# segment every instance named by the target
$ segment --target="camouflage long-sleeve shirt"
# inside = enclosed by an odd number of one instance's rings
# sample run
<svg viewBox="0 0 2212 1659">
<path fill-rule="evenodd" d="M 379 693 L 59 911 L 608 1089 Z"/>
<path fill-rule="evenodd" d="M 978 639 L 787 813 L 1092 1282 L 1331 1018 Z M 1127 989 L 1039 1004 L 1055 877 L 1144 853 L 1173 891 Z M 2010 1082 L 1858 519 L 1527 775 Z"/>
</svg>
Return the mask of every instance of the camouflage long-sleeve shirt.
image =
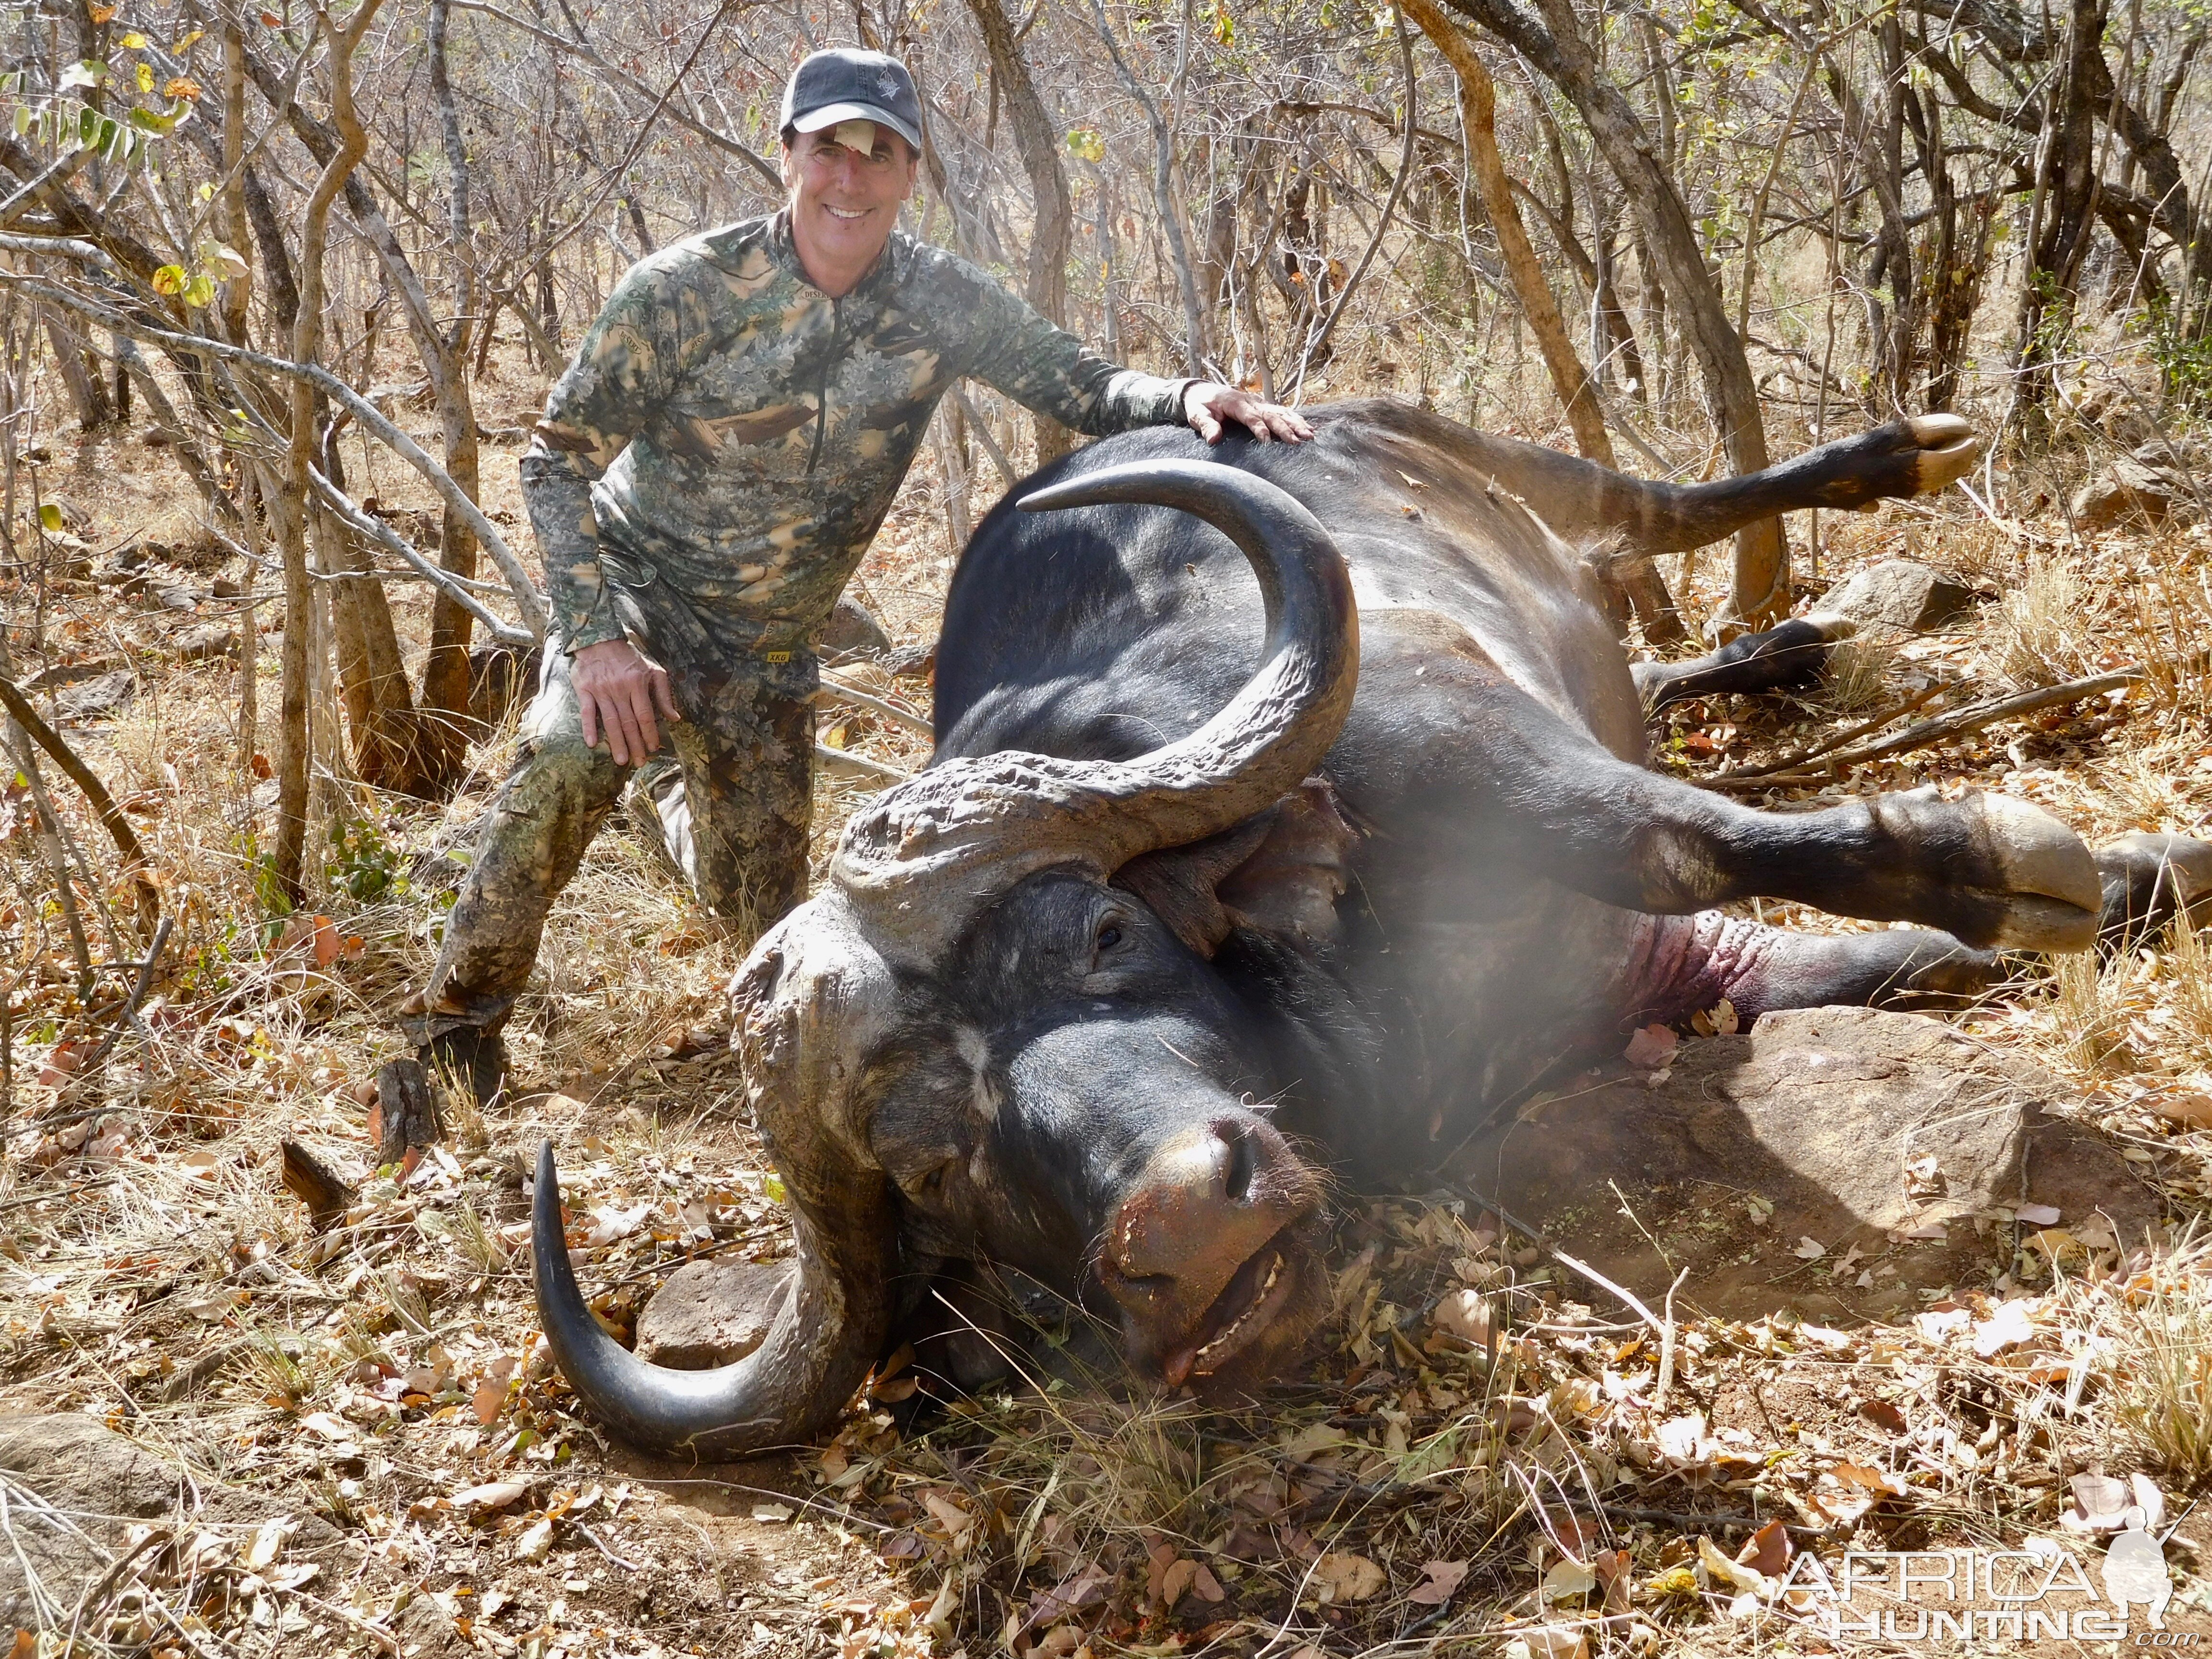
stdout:
<svg viewBox="0 0 2212 1659">
<path fill-rule="evenodd" d="M 886 514 L 939 399 L 958 377 L 975 377 L 1037 411 L 1092 435 L 1181 419 L 1182 383 L 1122 368 L 1094 355 L 972 264 L 897 232 L 862 283 L 836 301 L 806 281 L 783 213 L 689 237 L 639 262 L 626 274 L 555 388 L 520 469 L 562 642 L 568 650 L 623 636 L 622 590 L 666 583 L 723 641 L 739 649 L 793 643 L 826 617 Z"/>
</svg>

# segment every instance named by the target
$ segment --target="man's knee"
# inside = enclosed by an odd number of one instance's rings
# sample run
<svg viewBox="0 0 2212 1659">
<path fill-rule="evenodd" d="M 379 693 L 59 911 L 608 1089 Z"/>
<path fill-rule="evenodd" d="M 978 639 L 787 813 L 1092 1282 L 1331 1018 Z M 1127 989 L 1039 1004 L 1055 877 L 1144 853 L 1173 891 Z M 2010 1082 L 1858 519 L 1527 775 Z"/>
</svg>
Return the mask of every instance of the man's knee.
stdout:
<svg viewBox="0 0 2212 1659">
<path fill-rule="evenodd" d="M 499 805 L 516 810 L 571 803 L 587 811 L 617 798 L 630 769 L 617 765 L 604 746 L 595 748 L 586 745 L 580 732 L 556 732 L 532 744 L 510 775 Z"/>
</svg>

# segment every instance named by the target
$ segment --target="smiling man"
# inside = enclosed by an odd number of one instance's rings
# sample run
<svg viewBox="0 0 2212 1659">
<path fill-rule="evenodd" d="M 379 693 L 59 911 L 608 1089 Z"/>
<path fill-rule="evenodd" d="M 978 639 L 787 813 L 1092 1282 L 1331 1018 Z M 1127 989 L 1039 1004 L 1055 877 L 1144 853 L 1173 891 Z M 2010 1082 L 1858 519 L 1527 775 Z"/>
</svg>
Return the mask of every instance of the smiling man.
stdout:
<svg viewBox="0 0 2212 1659">
<path fill-rule="evenodd" d="M 552 392 L 520 472 L 556 615 L 539 691 L 523 722 L 524 757 L 489 813 L 429 984 L 404 1010 L 422 1059 L 449 1067 L 489 1100 L 505 1076 L 501 1030 L 533 965 L 547 913 L 638 763 L 671 743 L 684 787 L 662 801 L 664 824 L 702 904 L 743 945 L 805 896 L 817 664 L 806 646 L 871 544 L 945 391 L 966 376 L 1093 436 L 1145 425 L 1187 422 L 1212 442 L 1236 422 L 1260 439 L 1298 441 L 1312 434 L 1300 415 L 1224 385 L 1157 378 L 1101 360 L 975 266 L 896 229 L 920 162 L 921 109 L 908 70 L 884 54 L 839 49 L 811 55 L 791 76 L 781 108 L 787 203 L 778 214 L 695 235 L 641 261 L 627 273 Z"/>
</svg>

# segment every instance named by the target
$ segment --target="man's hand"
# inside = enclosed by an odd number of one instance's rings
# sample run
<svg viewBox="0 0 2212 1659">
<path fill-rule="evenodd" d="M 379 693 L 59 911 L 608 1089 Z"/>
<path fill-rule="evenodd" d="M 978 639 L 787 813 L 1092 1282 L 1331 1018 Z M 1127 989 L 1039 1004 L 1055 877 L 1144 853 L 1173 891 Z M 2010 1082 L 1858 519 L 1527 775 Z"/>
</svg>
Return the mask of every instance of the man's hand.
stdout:
<svg viewBox="0 0 2212 1659">
<path fill-rule="evenodd" d="M 1187 422 L 1211 444 L 1218 444 L 1225 434 L 1224 422 L 1235 422 L 1245 427 L 1261 442 L 1275 440 L 1295 444 L 1313 438 L 1312 426 L 1296 410 L 1265 401 L 1245 390 L 1217 383 L 1198 383 L 1185 389 L 1184 410 Z"/>
<path fill-rule="evenodd" d="M 625 640 L 605 641 L 580 648 L 571 655 L 571 681 L 580 704 L 583 735 L 587 746 L 598 747 L 603 732 L 615 763 L 626 767 L 641 763 L 660 746 L 655 713 L 672 723 L 678 720 L 667 673 Z"/>
</svg>

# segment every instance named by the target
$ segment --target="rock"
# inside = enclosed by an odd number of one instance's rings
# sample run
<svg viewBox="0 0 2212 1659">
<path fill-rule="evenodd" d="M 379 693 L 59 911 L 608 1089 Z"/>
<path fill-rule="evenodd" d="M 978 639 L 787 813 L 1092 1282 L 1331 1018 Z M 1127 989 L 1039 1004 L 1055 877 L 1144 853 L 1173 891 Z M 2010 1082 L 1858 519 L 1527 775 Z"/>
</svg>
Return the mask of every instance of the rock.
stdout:
<svg viewBox="0 0 2212 1659">
<path fill-rule="evenodd" d="M 793 1283 L 788 1262 L 759 1263 L 713 1257 L 680 1268 L 653 1294 L 637 1320 L 635 1353 L 651 1363 L 676 1369 L 702 1370 L 735 1362 L 761 1346 Z"/>
<path fill-rule="evenodd" d="M 1687 1267 L 1684 1296 L 1713 1312 L 1745 1318 L 1790 1304 L 1808 1317 L 1897 1317 L 1917 1308 L 1917 1289 L 1988 1280 L 2010 1263 L 2013 1227 L 1990 1218 L 2027 1201 L 2055 1206 L 2071 1228 L 2101 1212 L 2122 1243 L 2136 1244 L 2160 1218 L 2159 1205 L 2112 1146 L 2063 1114 L 2057 1081 L 2028 1063 L 1991 1054 L 1937 1018 L 1856 1007 L 1768 1013 L 1747 1034 L 1685 1043 L 1656 1088 L 1631 1078 L 1567 1091 L 1479 1141 L 1467 1166 L 1476 1186 L 1621 1285 L 1655 1299 Z"/>
<path fill-rule="evenodd" d="M 2070 514 L 2077 529 L 2097 530 L 2134 520 L 2155 524 L 2165 521 L 2182 502 L 2194 504 L 2195 494 L 2185 477 L 2175 469 L 2140 452 L 2119 458 L 2078 490 L 2070 505 Z"/>
<path fill-rule="evenodd" d="M 61 721 L 76 723 L 111 717 L 127 706 L 135 696 L 137 683 L 135 675 L 126 668 L 92 677 L 62 690 L 55 698 L 55 710 Z"/>
<path fill-rule="evenodd" d="M 207 623 L 185 629 L 168 639 L 167 647 L 183 662 L 208 660 L 229 655 L 235 651 L 240 638 L 236 629 L 226 623 Z"/>
<path fill-rule="evenodd" d="M 121 658 L 96 658 L 82 663 L 55 665 L 42 670 L 23 683 L 26 690 L 43 691 L 76 684 L 99 675 L 113 672 L 123 665 Z"/>
<path fill-rule="evenodd" d="M 1945 629 L 1988 597 L 1970 586 L 1921 563 L 1907 560 L 1887 560 L 1860 571 L 1827 593 L 1817 606 L 1820 611 L 1847 616 L 1869 634 L 1923 634 Z"/>
<path fill-rule="evenodd" d="M 27 1566 L 51 1591 L 62 1590 L 64 1608 L 105 1571 L 106 1559 L 121 1549 L 131 1522 L 194 1521 L 236 1532 L 242 1544 L 250 1527 L 282 1516 L 297 1523 L 284 1547 L 286 1559 L 319 1559 L 329 1571 L 337 1561 L 342 1535 L 299 1502 L 225 1485 L 203 1472 L 188 1472 L 158 1452 L 82 1416 L 55 1414 L 0 1418 L 0 1470 L 67 1516 L 67 1526 L 17 1496 L 9 1502 L 11 1548 L 0 1549 L 0 1627 L 37 1628 L 25 1575 Z"/>
<path fill-rule="evenodd" d="M 830 663 L 855 660 L 878 662 L 888 658 L 893 648 L 890 638 L 879 623 L 863 606 L 849 598 L 840 597 L 830 618 L 816 632 L 812 642 L 820 657 Z"/>
</svg>

